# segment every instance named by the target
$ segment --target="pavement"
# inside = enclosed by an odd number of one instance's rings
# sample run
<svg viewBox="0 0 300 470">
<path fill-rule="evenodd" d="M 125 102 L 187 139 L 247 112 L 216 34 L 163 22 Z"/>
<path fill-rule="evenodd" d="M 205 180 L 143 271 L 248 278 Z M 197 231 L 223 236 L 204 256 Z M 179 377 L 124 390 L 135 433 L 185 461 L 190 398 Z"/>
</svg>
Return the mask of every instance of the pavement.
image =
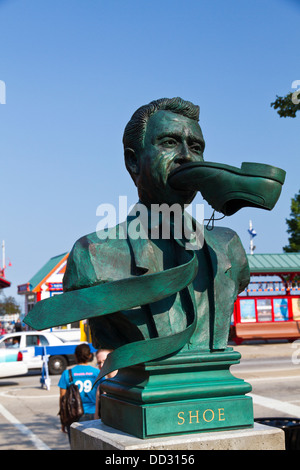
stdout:
<svg viewBox="0 0 300 470">
<path fill-rule="evenodd" d="M 300 355 L 300 340 L 289 342 L 284 340 L 280 341 L 256 341 L 246 341 L 240 345 L 235 345 L 233 342 L 228 345 L 233 347 L 233 349 L 241 353 L 243 360 L 250 359 L 260 358 L 269 359 L 274 358 L 295 357 L 298 350 Z"/>
</svg>

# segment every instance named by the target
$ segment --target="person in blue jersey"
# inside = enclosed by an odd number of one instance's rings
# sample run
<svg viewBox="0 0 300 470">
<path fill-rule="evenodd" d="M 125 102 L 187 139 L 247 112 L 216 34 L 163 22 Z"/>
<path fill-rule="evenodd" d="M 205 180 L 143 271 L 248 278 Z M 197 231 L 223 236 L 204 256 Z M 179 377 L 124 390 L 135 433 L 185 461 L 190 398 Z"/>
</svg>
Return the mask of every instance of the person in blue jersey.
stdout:
<svg viewBox="0 0 300 470">
<path fill-rule="evenodd" d="M 101 417 L 101 395 L 102 393 L 101 388 L 101 384 L 104 380 L 112 378 L 119 372 L 117 371 L 113 371 L 101 379 L 97 388 L 96 399 L 96 408 L 95 412 L 94 419 L 100 419 Z M 96 356 L 97 364 L 98 366 L 100 371 L 103 366 L 108 355 L 108 354 L 112 352 L 113 350 L 102 348 L 101 348 L 96 352 Z"/>
<path fill-rule="evenodd" d="M 94 383 L 99 374 L 99 369 L 90 365 L 90 363 L 92 356 L 89 345 L 84 343 L 77 346 L 75 350 L 75 357 L 77 364 L 71 369 L 74 383 L 78 386 L 82 402 L 84 412 L 83 416 L 78 421 L 84 421 L 93 420 L 94 418 L 96 403 L 96 397 L 97 387 L 93 388 Z M 69 370 L 66 369 L 61 376 L 58 385 L 60 388 L 60 401 L 69 386 Z M 62 425 L 61 430 L 70 436 L 70 431 L 69 426 Z"/>
</svg>

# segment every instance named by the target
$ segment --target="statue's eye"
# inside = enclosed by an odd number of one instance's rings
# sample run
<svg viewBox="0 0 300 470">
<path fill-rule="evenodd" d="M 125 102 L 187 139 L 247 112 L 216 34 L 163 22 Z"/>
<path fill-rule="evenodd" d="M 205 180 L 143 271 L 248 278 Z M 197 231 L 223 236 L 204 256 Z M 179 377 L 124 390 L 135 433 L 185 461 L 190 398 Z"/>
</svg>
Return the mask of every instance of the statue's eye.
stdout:
<svg viewBox="0 0 300 470">
<path fill-rule="evenodd" d="M 175 139 L 171 138 L 167 138 L 165 139 L 160 143 L 165 147 L 173 147 L 177 145 L 177 141 Z"/>
<path fill-rule="evenodd" d="M 191 145 L 190 147 L 193 152 L 202 153 L 203 151 L 203 149 L 201 145 L 196 143 L 196 144 Z"/>
</svg>

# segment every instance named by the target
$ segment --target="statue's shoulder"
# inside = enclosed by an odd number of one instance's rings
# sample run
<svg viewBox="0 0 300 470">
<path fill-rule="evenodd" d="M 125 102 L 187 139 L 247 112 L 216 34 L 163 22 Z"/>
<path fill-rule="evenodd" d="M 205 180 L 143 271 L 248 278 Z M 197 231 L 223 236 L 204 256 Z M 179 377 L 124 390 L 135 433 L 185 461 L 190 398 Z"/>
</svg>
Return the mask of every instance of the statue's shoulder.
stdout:
<svg viewBox="0 0 300 470">
<path fill-rule="evenodd" d="M 241 241 L 237 233 L 233 230 L 227 227 L 215 227 L 211 230 L 205 230 L 205 238 L 206 242 L 210 245 L 217 251 L 221 251 L 228 256 L 232 264 L 236 264 L 236 263 L 240 266 L 244 265 L 248 267 L 248 262 L 246 253 Z"/>
<path fill-rule="evenodd" d="M 213 229 L 209 229 L 205 228 L 205 238 L 207 241 L 222 243 L 223 247 L 225 242 L 226 245 L 233 241 L 236 241 L 237 243 L 241 243 L 239 237 L 235 231 L 227 227 L 219 227 L 215 226 Z"/>
<path fill-rule="evenodd" d="M 83 236 L 76 241 L 69 256 L 72 256 L 78 255 L 83 256 L 89 254 L 93 254 L 96 249 L 101 250 L 101 249 L 105 250 L 108 249 L 121 248 L 126 246 L 126 228 L 123 223 L 118 225 L 104 230 L 93 232 Z"/>
<path fill-rule="evenodd" d="M 63 282 L 64 291 L 90 286 L 100 282 L 105 282 L 112 280 L 123 272 L 125 266 L 130 266 L 129 258 L 130 256 L 130 250 L 126 238 L 122 236 L 123 232 L 122 227 L 117 226 L 105 231 L 91 233 L 83 236 L 76 241 L 69 255 Z"/>
<path fill-rule="evenodd" d="M 231 265 L 231 277 L 236 280 L 238 292 L 242 292 L 248 284 L 250 280 L 250 272 L 248 260 L 245 250 L 237 233 L 232 229 L 225 227 L 214 227 L 214 229 L 206 231 L 207 236 L 205 236 L 206 241 L 212 246 L 215 251 L 223 252 L 228 259 Z"/>
</svg>

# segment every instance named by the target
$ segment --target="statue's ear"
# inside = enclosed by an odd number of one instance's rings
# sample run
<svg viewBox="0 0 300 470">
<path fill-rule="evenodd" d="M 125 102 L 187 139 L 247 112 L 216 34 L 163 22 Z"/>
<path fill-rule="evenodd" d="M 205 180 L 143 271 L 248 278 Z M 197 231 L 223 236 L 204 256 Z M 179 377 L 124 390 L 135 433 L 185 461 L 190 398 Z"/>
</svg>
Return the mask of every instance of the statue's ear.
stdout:
<svg viewBox="0 0 300 470">
<path fill-rule="evenodd" d="M 137 176 L 139 175 L 139 171 L 140 171 L 138 158 L 135 151 L 133 149 L 129 148 L 125 148 L 124 152 L 125 162 L 126 167 L 134 181 L 135 181 Z"/>
</svg>

